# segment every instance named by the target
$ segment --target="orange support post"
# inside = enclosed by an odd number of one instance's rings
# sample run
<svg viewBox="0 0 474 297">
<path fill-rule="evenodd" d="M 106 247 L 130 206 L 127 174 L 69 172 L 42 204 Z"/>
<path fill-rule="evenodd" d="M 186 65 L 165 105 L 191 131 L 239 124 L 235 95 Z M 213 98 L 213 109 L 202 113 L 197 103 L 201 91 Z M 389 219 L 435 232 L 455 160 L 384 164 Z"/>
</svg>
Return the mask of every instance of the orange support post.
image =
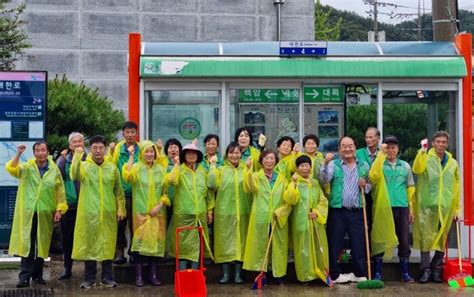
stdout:
<svg viewBox="0 0 474 297">
<path fill-rule="evenodd" d="M 140 96 L 140 74 L 139 74 L 141 47 L 141 37 L 140 33 L 129 33 L 129 48 L 128 71 L 128 94 L 129 98 L 128 102 L 129 114 L 129 121 L 134 121 L 138 126 L 140 122 L 140 104 L 139 100 Z"/>
<path fill-rule="evenodd" d="M 467 76 L 462 79 L 463 85 L 463 103 L 462 107 L 463 111 L 463 133 L 462 137 L 463 141 L 463 154 L 462 159 L 464 171 L 463 173 L 464 189 L 464 213 L 465 225 L 474 226 L 474 204 L 472 198 L 472 188 L 473 186 L 471 182 L 472 176 L 472 97 L 472 34 L 468 33 L 463 33 L 456 36 L 455 43 L 460 52 L 463 56 L 466 64 Z"/>
</svg>

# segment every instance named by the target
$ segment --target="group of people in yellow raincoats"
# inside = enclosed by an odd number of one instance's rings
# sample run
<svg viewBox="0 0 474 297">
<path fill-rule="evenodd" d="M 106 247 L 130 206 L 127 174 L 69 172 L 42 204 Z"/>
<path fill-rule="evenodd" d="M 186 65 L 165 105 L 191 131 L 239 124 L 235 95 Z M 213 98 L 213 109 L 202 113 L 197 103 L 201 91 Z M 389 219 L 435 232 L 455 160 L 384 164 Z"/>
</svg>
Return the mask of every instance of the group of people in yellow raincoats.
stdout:
<svg viewBox="0 0 474 297">
<path fill-rule="evenodd" d="M 244 127 L 236 131 L 234 141 L 228 145 L 222 159 L 218 153 L 219 137 L 212 134 L 205 138 L 206 153 L 202 154 L 195 141 L 184 146 L 176 139 L 168 141 L 164 148 L 160 140 L 156 143 L 146 140 L 126 148 L 128 159 L 119 171 L 116 163 L 106 156 L 106 142 L 102 136 L 90 137 L 90 154 L 83 160 L 84 150 L 81 146 L 74 150 L 69 176 L 81 184 L 78 202 L 72 259 L 85 261 L 84 281 L 80 288 L 89 288 L 95 285 L 97 260 L 103 263 L 101 283 L 109 287 L 116 287 L 112 272 L 112 261 L 116 255 L 117 222 L 127 217 L 122 180 L 131 186 L 133 230 L 130 249 L 135 259 L 135 285 L 144 286 L 143 265 L 149 264 L 149 281 L 156 286 L 162 284 L 158 277 L 158 259 L 168 255 L 174 257 L 179 244 L 179 269 L 198 269 L 200 256 L 211 258 L 223 267 L 220 283 L 228 283 L 233 276 L 233 283 L 243 283 L 242 269 L 258 272 L 270 271 L 278 283 L 284 283 L 288 261 L 293 257 L 297 278 L 301 283 L 319 279 L 332 286 L 326 225 L 332 199 L 341 199 L 328 194 L 331 187 L 320 178 L 320 169 L 328 163 L 318 150 L 319 140 L 315 135 L 306 135 L 303 140 L 304 153 L 299 151 L 299 146 L 291 137 L 283 137 L 276 142 L 278 150 L 255 149 L 251 130 Z M 372 254 L 377 259 L 389 256 L 392 248 L 401 243 L 400 233 L 392 211 L 398 206 L 407 208 L 410 222 L 414 222 L 414 246 L 422 251 L 422 282 L 438 279 L 444 247 L 452 220 L 459 216 L 459 171 L 457 163 L 446 150 L 450 134 L 440 131 L 432 137 L 432 148 L 428 152 L 424 141 L 415 161 L 412 171 L 419 176 L 415 191 L 413 182 L 401 183 L 406 186 L 406 195 L 401 198 L 391 196 L 395 191 L 390 183 L 392 179 L 401 177 L 389 174 L 389 167 L 407 166 L 396 158 L 387 163 L 387 143 L 381 146 L 368 176 L 373 185 L 372 194 L 374 198 L 372 236 Z M 19 288 L 29 285 L 30 277 L 34 282 L 43 283 L 41 259 L 47 257 L 52 231 L 53 221 L 59 221 L 67 209 L 61 175 L 54 163 L 35 152 L 39 147 L 47 157 L 47 146 L 44 142 L 34 145 L 35 159 L 19 165 L 20 157 L 25 148 L 20 145 L 17 155 L 6 165 L 8 171 L 20 180 L 9 253 L 22 256 Z M 195 229 L 183 230 L 176 239 L 176 229 L 182 227 L 203 227 L 203 248 L 201 250 L 199 234 Z M 266 139 L 262 134 L 258 140 L 258 145 L 264 148 Z M 213 237 L 209 236 L 208 225 L 213 224 Z M 401 278 L 406 281 L 413 280 L 408 274 Z M 429 264 L 431 250 L 437 251 Z M 390 143 L 400 145 L 395 137 Z M 381 271 L 376 271 L 376 277 L 381 278 Z"/>
</svg>

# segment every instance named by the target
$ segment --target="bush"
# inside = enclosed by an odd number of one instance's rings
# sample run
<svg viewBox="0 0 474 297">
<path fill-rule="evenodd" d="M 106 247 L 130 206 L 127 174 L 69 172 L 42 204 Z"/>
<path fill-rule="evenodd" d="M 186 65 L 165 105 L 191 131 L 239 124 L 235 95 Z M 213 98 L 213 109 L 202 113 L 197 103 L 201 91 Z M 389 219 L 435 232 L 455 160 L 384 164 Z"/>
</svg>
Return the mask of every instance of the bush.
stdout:
<svg viewBox="0 0 474 297">
<path fill-rule="evenodd" d="M 108 141 L 115 140 L 117 132 L 121 129 L 125 119 L 123 112 L 113 108 L 112 101 L 105 97 L 100 96 L 97 88 L 93 89 L 88 87 L 82 82 L 78 84 L 68 81 L 64 75 L 61 79 L 57 76 L 48 82 L 47 111 L 46 119 L 47 131 L 47 138 L 50 148 L 50 152 L 53 156 L 57 156 L 60 151 L 68 147 L 68 135 L 72 132 L 81 132 L 87 138 L 91 136 L 99 134 L 105 136 Z"/>
</svg>

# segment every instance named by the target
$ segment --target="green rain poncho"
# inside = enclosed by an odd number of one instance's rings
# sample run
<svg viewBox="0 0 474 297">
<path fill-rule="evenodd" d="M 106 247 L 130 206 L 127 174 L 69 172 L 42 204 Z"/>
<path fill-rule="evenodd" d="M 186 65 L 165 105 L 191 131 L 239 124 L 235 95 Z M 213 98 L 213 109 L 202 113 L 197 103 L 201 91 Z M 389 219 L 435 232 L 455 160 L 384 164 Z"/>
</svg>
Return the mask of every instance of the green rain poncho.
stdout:
<svg viewBox="0 0 474 297">
<path fill-rule="evenodd" d="M 64 186 L 60 171 L 51 158 L 48 158 L 48 169 L 41 178 L 35 159 L 34 158 L 13 168 L 11 160 L 6 163 L 6 170 L 13 176 L 19 179 L 19 184 L 16 199 L 12 229 L 9 246 L 9 254 L 24 257 L 28 257 L 30 250 L 30 239 L 33 216 L 36 211 L 37 215 L 37 244 L 38 248 L 37 253 L 38 257 L 43 258 L 48 257 L 53 229 L 54 212 L 59 211 L 63 214 L 67 211 L 67 207 Z"/>
<path fill-rule="evenodd" d="M 293 180 L 288 186 L 285 192 L 284 197 L 286 203 L 293 206 L 292 212 L 290 218 L 290 222 L 295 260 L 295 267 L 297 279 L 302 282 L 310 281 L 319 277 L 324 282 L 326 282 L 326 274 L 329 269 L 327 236 L 326 235 L 325 227 L 328 211 L 328 200 L 324 195 L 317 181 L 313 179 L 307 180 L 298 175 L 297 184 L 296 189 Z M 310 211 L 317 214 L 316 221 L 309 218 Z"/>
<path fill-rule="evenodd" d="M 420 150 L 415 159 L 412 172 L 418 175 L 414 207 L 414 227 L 413 232 L 414 244 L 414 248 L 418 249 L 423 252 L 427 252 L 432 250 L 445 251 L 445 244 L 454 216 L 459 215 L 460 209 L 460 180 L 458 162 L 454 160 L 449 152 L 445 152 L 448 158 L 444 169 L 441 165 L 440 160 L 433 148 L 426 153 Z"/>
<path fill-rule="evenodd" d="M 260 271 L 263 263 L 266 249 L 268 242 L 270 230 L 274 215 L 276 215 L 278 223 L 276 224 L 271 246 L 269 263 L 271 262 L 273 277 L 281 277 L 286 275 L 287 266 L 289 230 L 287 220 L 291 208 L 283 203 L 283 195 L 288 183 L 285 177 L 279 174 L 272 188 L 262 168 L 259 172 L 252 173 L 246 170 L 244 173 L 244 191 L 253 193 L 253 200 L 250 217 L 245 249 L 243 268 L 252 271 Z M 266 271 L 267 267 L 262 268 Z"/>
<path fill-rule="evenodd" d="M 175 166 L 169 176 L 169 183 L 174 186 L 173 213 L 169 230 L 169 255 L 174 257 L 176 245 L 176 229 L 179 227 L 192 226 L 196 227 L 199 226 L 203 228 L 204 234 L 204 248 L 205 256 L 212 257 L 209 241 L 207 222 L 207 212 L 212 210 L 214 201 L 213 197 L 208 195 L 207 180 L 207 171 L 200 165 L 196 163 L 197 169 L 194 171 L 184 164 L 179 166 Z M 185 260 L 197 262 L 199 258 L 200 244 L 198 232 L 195 230 L 191 231 L 184 231 L 180 233 L 179 242 L 179 258 Z"/>
<path fill-rule="evenodd" d="M 165 205 L 169 207 L 170 201 L 164 190 L 166 170 L 158 161 L 164 157 L 157 157 L 154 163 L 150 168 L 144 160 L 144 154 L 147 149 L 153 148 L 157 156 L 157 150 L 155 146 L 151 141 L 145 141 L 140 144 L 140 154 L 138 163 L 134 164 L 131 170 L 127 170 L 127 164 L 124 165 L 122 171 L 123 179 L 132 186 L 133 210 L 133 236 L 131 250 L 145 256 L 164 257 L 166 244 L 167 216 Z M 150 211 L 162 201 L 163 205 L 157 215 L 150 216 Z"/>
<path fill-rule="evenodd" d="M 217 194 L 214 211 L 214 253 L 215 263 L 223 263 L 235 261 L 243 262 L 244 257 L 245 245 L 249 220 L 251 200 L 250 195 L 244 192 L 243 183 L 243 176 L 246 166 L 242 160 L 236 169 L 230 162 L 226 160 L 223 166 L 219 168 L 211 167 L 208 176 L 208 184 L 209 188 L 217 190 Z"/>
<path fill-rule="evenodd" d="M 81 190 L 79 196 L 73 246 L 72 258 L 78 260 L 84 260 L 101 261 L 114 259 L 117 234 L 117 217 L 120 216 L 126 217 L 124 192 L 122 187 L 120 174 L 116 165 L 106 159 L 100 166 L 88 155 L 85 161 L 81 161 L 84 153 L 75 153 L 72 162 L 70 174 L 72 180 L 77 180 L 81 182 Z"/>
<path fill-rule="evenodd" d="M 384 258 L 389 259 L 392 257 L 392 251 L 398 244 L 398 239 L 396 235 L 395 226 L 389 194 L 383 170 L 384 163 L 386 159 L 386 155 L 381 152 L 379 152 L 372 165 L 369 175 L 369 179 L 374 187 L 372 191 L 373 202 L 372 211 L 371 247 L 371 254 L 374 255 L 384 254 Z"/>
</svg>

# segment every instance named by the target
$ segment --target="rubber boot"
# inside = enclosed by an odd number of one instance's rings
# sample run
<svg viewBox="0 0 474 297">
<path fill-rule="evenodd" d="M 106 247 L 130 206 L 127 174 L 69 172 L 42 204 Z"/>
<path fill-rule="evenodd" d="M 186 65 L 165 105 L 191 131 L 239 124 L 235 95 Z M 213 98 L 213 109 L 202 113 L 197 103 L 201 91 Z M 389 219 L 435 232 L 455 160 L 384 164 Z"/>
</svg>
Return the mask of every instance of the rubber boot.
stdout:
<svg viewBox="0 0 474 297">
<path fill-rule="evenodd" d="M 400 258 L 401 277 L 402 282 L 413 283 L 414 281 L 413 277 L 410 276 L 409 271 L 409 262 L 408 258 Z"/>
<path fill-rule="evenodd" d="M 433 282 L 437 283 L 441 283 L 443 282 L 442 277 L 443 259 L 444 253 L 437 251 L 436 251 L 431 263 L 432 277 Z"/>
<path fill-rule="evenodd" d="M 234 265 L 234 283 L 238 284 L 242 284 L 243 282 L 243 280 L 241 276 L 242 268 L 242 262 L 236 262 Z"/>
<path fill-rule="evenodd" d="M 186 260 L 179 260 L 179 268 L 178 268 L 180 271 L 188 269 L 187 268 L 188 261 Z"/>
<path fill-rule="evenodd" d="M 198 262 L 191 261 L 191 269 L 196 270 L 200 269 L 199 268 L 200 263 Z"/>
<path fill-rule="evenodd" d="M 143 276 L 143 265 L 140 263 L 135 265 L 135 285 L 138 287 L 143 287 L 144 283 Z"/>
<path fill-rule="evenodd" d="M 149 282 L 155 286 L 159 286 L 162 284 L 160 280 L 157 277 L 157 264 L 155 261 L 151 261 L 149 268 Z"/>
<path fill-rule="evenodd" d="M 431 278 L 431 271 L 428 267 L 428 269 L 424 269 L 422 272 L 422 274 L 419 280 L 417 281 L 420 283 L 424 284 L 429 282 Z"/>
<path fill-rule="evenodd" d="M 219 281 L 220 284 L 224 284 L 229 282 L 230 276 L 230 264 L 228 263 L 223 263 L 222 266 L 223 275 L 221 279 Z"/>
<path fill-rule="evenodd" d="M 376 280 L 382 280 L 382 270 L 383 258 L 381 257 L 374 257 L 374 274 L 373 279 Z"/>
</svg>

